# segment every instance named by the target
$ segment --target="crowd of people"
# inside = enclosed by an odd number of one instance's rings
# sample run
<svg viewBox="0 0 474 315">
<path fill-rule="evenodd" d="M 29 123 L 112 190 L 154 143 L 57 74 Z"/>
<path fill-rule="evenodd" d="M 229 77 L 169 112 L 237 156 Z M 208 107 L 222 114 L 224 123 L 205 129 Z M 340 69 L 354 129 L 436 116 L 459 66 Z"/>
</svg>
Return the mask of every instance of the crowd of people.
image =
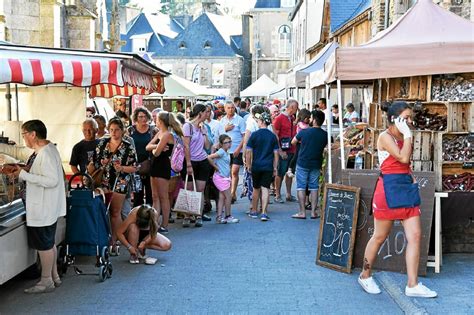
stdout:
<svg viewBox="0 0 474 315">
<path fill-rule="evenodd" d="M 232 215 L 232 204 L 236 202 L 239 177 L 243 167 L 243 187 L 241 196 L 249 199 L 248 217 L 264 221 L 270 220 L 269 210 L 270 196 L 274 195 L 273 204 L 298 201 L 299 209 L 291 217 L 295 219 L 307 219 L 307 210 L 311 210 L 311 219 L 319 218 L 318 201 L 321 173 L 328 136 L 324 129 L 326 102 L 321 99 L 316 110 L 300 109 L 297 101 L 290 99 L 284 103 L 254 104 L 236 99 L 224 103 L 197 104 L 188 111 L 181 106 L 177 114 L 158 109 L 151 113 L 144 107 L 135 108 L 130 124 L 126 113 L 110 119 L 107 124 L 102 116 L 98 115 L 86 119 L 82 125 L 83 138 L 72 150 L 70 164 L 72 172 L 88 174 L 82 180 L 93 179 L 91 183 L 107 192 L 107 202 L 110 211 L 111 233 L 110 255 L 119 255 L 119 244 L 128 250 L 130 264 L 156 264 L 156 259 L 145 254 L 147 249 L 166 251 L 171 249 L 172 243 L 166 236 L 169 223 L 176 220 L 171 211 L 180 188 L 195 189 L 203 194 L 206 203 L 202 215 L 182 215 L 182 227 L 203 227 L 203 221 L 211 221 L 211 198 L 216 203 L 216 224 L 234 224 L 240 221 Z M 410 165 L 412 135 L 410 129 L 412 110 L 406 103 L 398 102 L 386 107 L 390 127 L 380 135 L 377 145 L 382 174 L 377 183 L 373 200 L 375 230 L 366 248 L 363 270 L 358 280 L 364 290 L 374 295 L 381 291 L 370 274 L 377 252 L 391 230 L 394 220 L 402 220 L 407 238 L 407 260 L 408 282 L 404 292 L 409 296 L 436 297 L 437 293 L 418 282 L 417 272 L 419 263 L 421 228 L 418 190 L 414 191 Z M 28 241 L 31 247 L 38 250 L 42 267 L 42 279 L 25 293 L 51 292 L 61 284 L 56 265 L 57 253 L 55 242 L 57 218 L 65 215 L 65 192 L 62 179 L 64 175 L 58 150 L 47 138 L 47 127 L 38 119 L 22 124 L 22 134 L 26 145 L 34 151 L 25 166 L 4 167 L 1 171 L 16 177 L 27 183 L 24 197 L 27 213 Z M 354 122 L 359 118 L 354 114 L 353 105 L 349 103 L 344 120 Z M 294 179 L 296 183 L 297 197 L 291 194 Z M 283 199 L 281 187 L 285 182 L 286 194 Z M 409 183 L 401 186 L 400 180 Z"/>
<path fill-rule="evenodd" d="M 147 213 L 145 221 L 155 220 L 159 239 L 150 241 L 150 248 L 168 250 L 172 243 L 164 236 L 168 233 L 169 223 L 182 218 L 182 227 L 203 227 L 203 221 L 211 221 L 212 200 L 215 201 L 216 215 L 215 222 L 219 224 L 232 224 L 240 221 L 232 215 L 232 206 L 237 200 L 237 190 L 242 174 L 244 185 L 241 196 L 249 199 L 248 217 L 266 221 L 270 219 L 268 208 L 270 196 L 274 195 L 273 203 L 300 202 L 299 211 L 291 217 L 305 220 L 307 208 L 311 210 L 311 218 L 318 218 L 317 204 L 320 172 L 323 160 L 323 153 L 327 143 L 327 134 L 321 127 L 325 119 L 324 111 L 300 109 L 297 100 L 267 104 L 252 104 L 249 99 L 243 101 L 237 97 L 233 101 L 200 103 L 185 109 L 182 103 L 176 104 L 176 113 L 157 109 L 151 113 L 144 107 L 135 108 L 129 120 L 121 108 L 120 115 L 109 120 L 107 128 L 103 128 L 105 119 L 93 113 L 83 123 L 82 130 L 84 137 L 72 150 L 70 165 L 74 173 L 83 172 L 92 176 L 95 183 L 107 192 L 107 201 L 110 205 L 110 213 L 112 234 L 111 255 L 119 254 L 118 243 L 126 247 L 130 253 L 130 263 L 136 263 L 144 254 L 144 245 L 138 237 L 142 232 L 155 230 L 155 224 L 135 223 Z M 204 210 L 202 215 L 194 216 L 184 214 L 177 216 L 171 212 L 180 188 L 185 187 L 189 190 L 195 189 L 204 195 Z M 291 193 L 292 183 L 296 180 L 298 194 L 295 198 Z M 285 182 L 286 196 L 282 197 L 281 184 Z M 127 229 L 141 233 L 124 233 Z"/>
</svg>

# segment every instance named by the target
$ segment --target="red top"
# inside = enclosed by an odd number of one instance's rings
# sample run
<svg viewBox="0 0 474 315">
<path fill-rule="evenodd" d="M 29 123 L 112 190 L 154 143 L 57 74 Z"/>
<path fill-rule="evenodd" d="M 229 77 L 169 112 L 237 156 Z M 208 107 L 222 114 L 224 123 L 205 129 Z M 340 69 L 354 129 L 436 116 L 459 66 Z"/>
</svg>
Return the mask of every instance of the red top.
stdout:
<svg viewBox="0 0 474 315">
<path fill-rule="evenodd" d="M 382 178 L 379 178 L 377 182 L 375 191 L 374 192 L 372 207 L 374 211 L 375 218 L 379 220 L 404 220 L 414 216 L 420 216 L 420 206 L 394 209 L 389 208 L 386 202 L 384 187 Z M 382 163 L 380 167 L 382 174 L 411 174 L 412 172 L 409 163 L 402 163 L 390 154 Z M 403 147 L 404 140 L 398 140 L 394 139 L 400 149 Z"/>
<path fill-rule="evenodd" d="M 273 121 L 273 128 L 275 132 L 278 136 L 277 137 L 279 140 L 283 138 L 289 138 L 293 139 L 296 135 L 296 125 L 293 124 L 294 119 L 292 116 L 291 118 L 284 113 L 280 113 Z M 286 151 L 287 153 L 294 154 L 296 151 L 296 146 L 292 145 L 291 146 L 290 150 Z"/>
<path fill-rule="evenodd" d="M 411 174 L 410 163 L 403 163 L 399 161 L 394 157 L 390 154 L 389 157 L 383 161 L 381 166 L 380 167 L 382 174 Z M 403 140 L 398 140 L 394 138 L 393 138 L 396 142 L 397 146 L 401 149 L 402 149 L 404 142 Z"/>
</svg>

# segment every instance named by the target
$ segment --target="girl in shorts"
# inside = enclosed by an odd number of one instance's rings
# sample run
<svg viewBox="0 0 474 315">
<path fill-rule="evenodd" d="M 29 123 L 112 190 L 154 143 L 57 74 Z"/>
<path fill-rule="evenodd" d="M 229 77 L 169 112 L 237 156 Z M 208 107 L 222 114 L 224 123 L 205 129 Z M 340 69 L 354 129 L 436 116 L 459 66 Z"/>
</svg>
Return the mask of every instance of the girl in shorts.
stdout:
<svg viewBox="0 0 474 315">
<path fill-rule="evenodd" d="M 216 171 L 213 176 L 213 181 L 219 192 L 219 199 L 217 207 L 217 215 L 216 222 L 220 224 L 231 223 L 237 223 L 240 221 L 231 215 L 231 184 L 230 161 L 230 155 L 227 151 L 231 148 L 232 140 L 228 135 L 224 134 L 219 136 L 219 143 L 220 147 L 218 151 L 208 156 L 208 160 L 211 165 Z M 225 205 L 225 219 L 222 215 L 222 211 Z"/>
<path fill-rule="evenodd" d="M 168 251 L 171 247 L 171 241 L 167 238 L 158 232 L 158 225 L 157 221 L 158 217 L 158 212 L 150 206 L 145 204 L 134 208 L 124 222 L 120 226 L 117 232 L 117 236 L 122 245 L 125 245 L 130 254 L 129 262 L 132 264 L 138 264 L 140 259 L 144 260 L 145 264 L 154 265 L 158 259 L 146 256 L 145 253 L 146 249 L 151 249 L 163 251 Z"/>
</svg>

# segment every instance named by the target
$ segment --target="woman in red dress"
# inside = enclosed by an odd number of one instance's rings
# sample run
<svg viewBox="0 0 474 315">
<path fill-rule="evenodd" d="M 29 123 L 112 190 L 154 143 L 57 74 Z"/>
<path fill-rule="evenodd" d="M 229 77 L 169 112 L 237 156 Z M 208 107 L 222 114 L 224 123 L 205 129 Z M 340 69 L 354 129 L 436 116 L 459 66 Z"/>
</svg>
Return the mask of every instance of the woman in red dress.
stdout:
<svg viewBox="0 0 474 315">
<path fill-rule="evenodd" d="M 368 243 L 365 251 L 363 269 L 358 281 L 364 290 L 371 294 L 377 294 L 381 292 L 377 284 L 371 275 L 371 270 L 380 248 L 390 233 L 394 221 L 398 219 L 402 222 L 407 240 L 406 259 L 408 280 L 405 292 L 406 296 L 421 297 L 436 297 L 437 293 L 418 282 L 418 270 L 420 254 L 421 225 L 420 220 L 420 206 L 394 208 L 388 207 L 384 184 L 383 176 L 392 174 L 411 175 L 410 160 L 412 152 L 412 133 L 407 123 L 412 123 L 412 110 L 406 102 L 396 102 L 383 106 L 382 110 L 386 111 L 389 124 L 388 129 L 379 135 L 377 144 L 380 167 L 382 175 L 378 180 L 373 198 L 374 228 L 374 233 Z M 397 198 L 402 199 L 407 198 L 403 192 Z"/>
</svg>

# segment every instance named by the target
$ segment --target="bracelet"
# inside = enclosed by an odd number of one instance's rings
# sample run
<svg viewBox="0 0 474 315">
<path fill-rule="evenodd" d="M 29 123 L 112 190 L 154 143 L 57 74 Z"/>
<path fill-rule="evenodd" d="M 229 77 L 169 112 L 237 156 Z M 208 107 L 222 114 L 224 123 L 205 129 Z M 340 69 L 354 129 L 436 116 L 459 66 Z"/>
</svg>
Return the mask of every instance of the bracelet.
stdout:
<svg viewBox="0 0 474 315">
<path fill-rule="evenodd" d="M 128 250 L 130 250 L 130 248 L 134 247 L 130 244 L 125 248 Z"/>
</svg>

